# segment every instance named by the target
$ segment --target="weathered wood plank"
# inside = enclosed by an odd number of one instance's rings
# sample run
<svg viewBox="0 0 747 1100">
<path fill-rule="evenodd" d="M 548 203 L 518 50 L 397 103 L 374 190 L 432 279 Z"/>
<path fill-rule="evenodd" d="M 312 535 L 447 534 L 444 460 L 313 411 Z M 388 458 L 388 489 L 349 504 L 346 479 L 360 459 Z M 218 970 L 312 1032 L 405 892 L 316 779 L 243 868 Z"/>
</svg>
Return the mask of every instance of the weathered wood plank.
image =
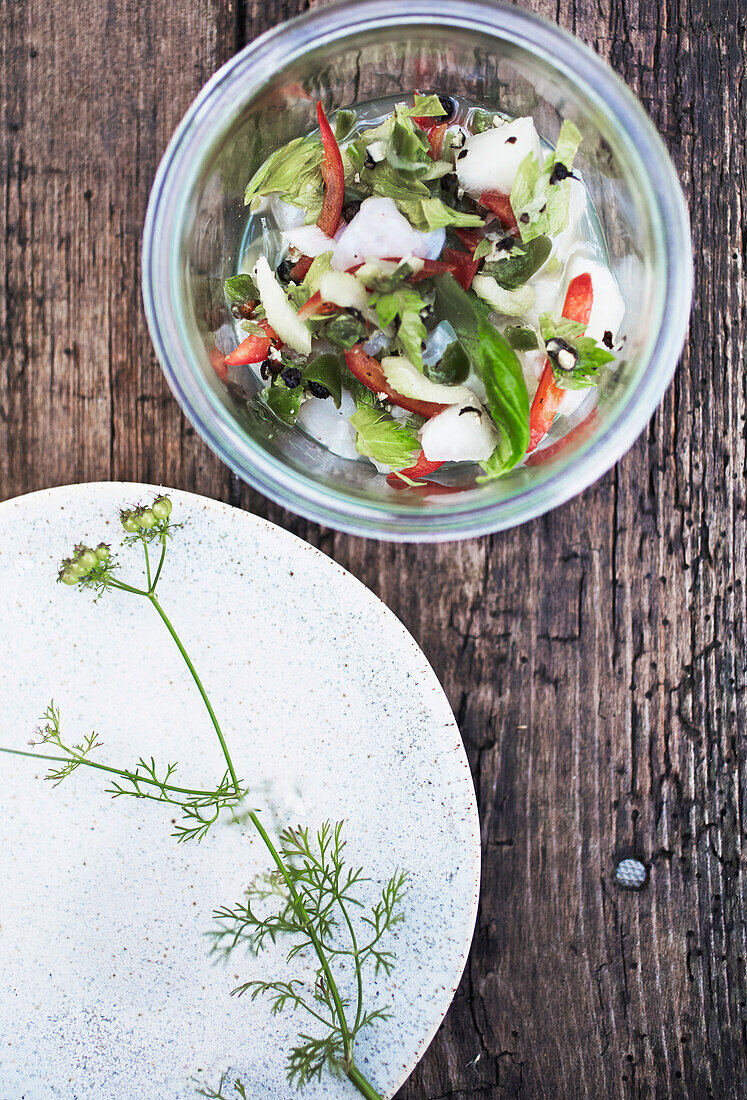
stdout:
<svg viewBox="0 0 747 1100">
<path fill-rule="evenodd" d="M 177 9 L 161 0 L 78 5 L 4 2 L 0 24 L 0 121 L 4 154 L 2 260 L 5 273 L 0 381 L 0 498 L 66 481 L 114 477 L 164 481 L 248 506 L 322 547 L 379 593 L 418 638 L 442 679 L 460 720 L 480 797 L 484 851 L 484 891 L 474 951 L 453 1007 L 427 1055 L 400 1094 L 403 1100 L 481 1097 L 734 1097 L 747 1094 L 744 849 L 745 829 L 745 413 L 745 119 L 747 28 L 741 0 L 668 0 L 655 8 L 638 0 L 532 0 L 531 6 L 572 30 L 610 61 L 641 98 L 666 139 L 692 202 L 698 289 L 689 348 L 673 386 L 647 432 L 611 474 L 577 500 L 518 531 L 448 547 L 400 547 L 347 538 L 290 516 L 235 481 L 197 439 L 168 393 L 149 343 L 139 295 L 139 241 L 150 181 L 171 132 L 201 84 L 242 42 L 307 5 L 303 0 L 193 0 Z M 624 893 L 614 883 L 616 861 L 633 852 L 649 866 L 649 885 L 640 893 Z"/>
</svg>

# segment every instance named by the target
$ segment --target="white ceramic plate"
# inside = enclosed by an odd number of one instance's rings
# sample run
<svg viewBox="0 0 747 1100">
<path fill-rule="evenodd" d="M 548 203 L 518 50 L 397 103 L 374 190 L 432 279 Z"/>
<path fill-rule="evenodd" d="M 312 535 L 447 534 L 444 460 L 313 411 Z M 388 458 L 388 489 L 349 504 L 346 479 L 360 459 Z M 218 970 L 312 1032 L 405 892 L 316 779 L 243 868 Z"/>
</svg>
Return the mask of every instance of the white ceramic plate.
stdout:
<svg viewBox="0 0 747 1100">
<path fill-rule="evenodd" d="M 435 1033 L 460 979 L 473 933 L 479 886 L 479 832 L 473 785 L 457 726 L 441 687 L 420 649 L 391 612 L 358 581 L 314 548 L 259 518 L 198 496 L 173 491 L 174 519 L 187 521 L 171 545 L 159 593 L 207 685 L 242 776 L 256 790 L 256 802 L 288 824 L 344 819 L 350 858 L 373 878 L 367 897 L 399 866 L 412 874 L 405 921 L 394 933 L 397 966 L 390 978 L 368 976 L 368 1003 L 391 1006 L 392 1018 L 361 1033 L 357 1047 L 359 1067 L 387 1097 L 400 1086 Z M 311 961 L 285 962 L 282 948 L 217 964 L 209 958 L 205 937 L 214 907 L 238 901 L 248 880 L 269 866 L 262 844 L 235 826 L 219 825 L 201 845 L 176 845 L 166 810 L 153 803 L 106 796 L 98 773 L 81 768 L 56 789 L 42 780 L 45 768 L 29 760 L 0 755 L 3 808 L 0 830 L 0 1100 L 185 1099 L 194 1097 L 193 1075 L 215 1083 L 229 1065 L 241 1075 L 251 1100 L 290 1100 L 283 1063 L 298 1030 L 310 1026 L 301 1013 L 272 1017 L 266 1002 L 228 997 L 237 979 L 307 977 Z M 74 740 L 95 728 L 103 744 L 94 758 L 131 767 L 141 754 L 180 763 L 179 775 L 205 784 L 222 774 L 222 758 L 192 682 L 161 622 L 146 601 L 114 591 L 95 604 L 90 594 L 55 584 L 56 564 L 78 542 L 119 541 L 118 507 L 148 497 L 148 487 L 109 483 L 57 488 L 0 505 L 0 570 L 3 592 L 0 693 L 1 743 L 25 748 L 50 698 L 61 708 L 63 730 Z M 326 1073 L 303 1094 L 312 1098 L 353 1098 L 353 1086 Z M 123 576 L 140 570 L 139 550 L 123 550 Z"/>
</svg>

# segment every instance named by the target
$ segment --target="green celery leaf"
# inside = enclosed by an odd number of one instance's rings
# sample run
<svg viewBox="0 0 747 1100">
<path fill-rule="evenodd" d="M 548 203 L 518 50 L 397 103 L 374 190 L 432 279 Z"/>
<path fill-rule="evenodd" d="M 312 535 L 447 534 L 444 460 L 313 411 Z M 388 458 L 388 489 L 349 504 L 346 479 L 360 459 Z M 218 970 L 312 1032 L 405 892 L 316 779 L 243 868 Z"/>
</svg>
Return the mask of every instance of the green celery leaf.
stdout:
<svg viewBox="0 0 747 1100">
<path fill-rule="evenodd" d="M 428 232 L 450 226 L 466 228 L 476 228 L 484 225 L 484 220 L 478 215 L 457 210 L 445 204 L 441 199 L 435 197 L 423 198 L 419 199 L 395 200 L 400 210 L 417 230 Z"/>
<path fill-rule="evenodd" d="M 323 199 L 323 183 L 321 169 L 323 150 L 319 137 L 303 136 L 291 141 L 271 154 L 260 167 L 251 179 L 245 190 L 244 202 L 247 206 L 257 197 L 279 192 L 283 201 L 305 208 L 307 222 L 315 221 L 321 210 Z"/>
<path fill-rule="evenodd" d="M 524 457 L 529 443 L 529 401 L 526 385 L 518 358 L 505 338 L 490 324 L 480 319 L 478 326 L 477 370 L 486 390 L 488 407 L 492 418 L 500 433 L 500 439 L 493 455 L 487 464 L 486 475 L 494 477 L 509 471 Z"/>
<path fill-rule="evenodd" d="M 556 318 L 547 312 L 540 316 L 540 327 L 543 338 L 548 346 L 548 354 L 553 365 L 554 378 L 559 387 L 565 389 L 578 389 L 597 385 L 601 368 L 615 359 L 614 354 L 591 337 L 583 336 L 584 324 L 562 317 Z M 575 355 L 575 363 L 571 369 L 562 368 L 558 360 L 558 356 L 549 345 L 552 340 L 561 340 Z"/>
<path fill-rule="evenodd" d="M 440 101 L 438 96 L 434 94 L 425 96 L 416 94 L 414 98 L 414 106 L 410 108 L 400 106 L 398 107 L 404 117 L 432 117 L 445 115 L 446 111 Z"/>
<path fill-rule="evenodd" d="M 599 345 L 593 338 L 582 336 L 571 342 L 577 353 L 577 360 L 571 371 L 561 369 L 557 362 L 550 356 L 553 366 L 554 378 L 559 387 L 565 389 L 580 389 L 598 385 L 600 369 L 615 359 L 614 354 L 604 347 Z"/>
<path fill-rule="evenodd" d="M 499 286 L 507 290 L 515 290 L 522 286 L 543 266 L 550 254 L 553 245 L 549 237 L 541 235 L 527 242 L 518 242 L 511 254 L 501 259 L 484 263 L 481 273 L 495 278 Z"/>
<path fill-rule="evenodd" d="M 581 140 L 581 134 L 573 123 L 566 119 L 561 128 L 555 151 L 547 157 L 541 168 L 534 154 L 529 153 L 520 164 L 510 196 L 510 202 L 518 223 L 522 240 L 527 242 L 541 235 L 557 236 L 567 226 L 570 191 L 568 178 L 550 183 L 554 168 L 559 164 L 569 171 Z"/>
<path fill-rule="evenodd" d="M 350 109 L 341 109 L 336 112 L 334 120 L 334 127 L 335 137 L 338 143 L 346 139 L 350 134 L 354 126 L 357 119 L 357 115 L 355 111 Z"/>
<path fill-rule="evenodd" d="M 259 300 L 259 294 L 252 278 L 249 274 L 242 273 L 231 277 L 226 280 L 224 286 L 226 296 L 232 304 L 243 304 L 252 300 L 256 301 Z"/>
<path fill-rule="evenodd" d="M 539 317 L 540 330 L 545 341 L 555 337 L 570 340 L 583 334 L 585 327 L 584 323 L 574 321 L 561 316 L 557 317 L 546 311 Z"/>
<path fill-rule="evenodd" d="M 336 407 L 340 409 L 341 399 L 341 384 L 342 366 L 339 356 L 330 353 L 326 353 L 318 356 L 303 368 L 302 375 L 305 382 L 316 382 L 324 386 L 328 389 Z"/>
<path fill-rule="evenodd" d="M 472 256 L 473 260 L 481 259 L 491 252 L 492 248 L 492 242 L 485 236 L 478 244 L 474 250 Z"/>
<path fill-rule="evenodd" d="M 398 106 L 395 110 L 395 120 L 387 146 L 386 159 L 393 168 L 415 175 L 425 173 L 432 164 L 428 140 L 423 130 L 415 124 L 403 113 L 404 109 Z"/>
<path fill-rule="evenodd" d="M 330 251 L 321 254 L 314 258 L 301 285 L 309 292 L 309 297 L 318 291 L 321 280 L 324 274 L 331 270 L 331 262 L 333 253 Z"/>
<path fill-rule="evenodd" d="M 350 422 L 356 432 L 356 448 L 360 453 L 394 469 L 408 468 L 412 464 L 414 454 L 420 452 L 420 444 L 415 433 L 409 425 L 401 423 L 385 412 L 366 403 L 359 403 L 355 414 L 351 415 Z"/>
<path fill-rule="evenodd" d="M 405 356 L 422 372 L 422 345 L 427 335 L 424 323 L 420 314 L 426 304 L 422 295 L 417 288 L 409 284 L 403 283 L 388 292 L 374 291 L 369 302 L 376 311 L 381 327 L 385 328 L 398 318 L 397 340 Z"/>
</svg>

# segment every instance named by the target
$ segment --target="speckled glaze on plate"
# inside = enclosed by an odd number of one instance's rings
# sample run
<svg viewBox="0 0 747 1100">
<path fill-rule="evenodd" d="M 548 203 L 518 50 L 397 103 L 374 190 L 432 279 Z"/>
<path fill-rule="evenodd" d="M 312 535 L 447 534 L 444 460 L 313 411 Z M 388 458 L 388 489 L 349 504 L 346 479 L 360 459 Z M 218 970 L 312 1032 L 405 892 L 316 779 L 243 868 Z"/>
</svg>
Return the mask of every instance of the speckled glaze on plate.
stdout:
<svg viewBox="0 0 747 1100">
<path fill-rule="evenodd" d="M 172 543 L 158 593 L 200 671 L 229 740 L 239 774 L 256 789 L 256 803 L 285 825 L 344 819 L 350 859 L 373 877 L 367 897 L 399 866 L 413 875 L 404 920 L 393 937 L 398 963 L 391 977 L 367 978 L 371 1003 L 392 1005 L 392 1018 L 361 1034 L 357 1047 L 358 1065 L 387 1098 L 393 1095 L 421 1056 L 445 1014 L 464 967 L 475 923 L 479 885 L 479 831 L 473 784 L 457 726 L 443 691 L 421 650 L 391 612 L 365 587 L 322 553 L 262 519 L 199 496 L 171 490 L 175 519 L 187 521 Z M 267 1003 L 228 997 L 237 980 L 311 975 L 311 961 L 285 962 L 282 946 L 255 958 L 235 953 L 227 964 L 210 961 L 205 937 L 214 907 L 238 900 L 249 878 L 268 867 L 264 848 L 248 833 L 221 825 L 200 845 L 176 845 L 167 811 L 155 804 L 107 797 L 97 773 L 81 768 L 56 789 L 40 779 L 46 769 L 30 760 L 0 755 L 3 813 L 0 817 L 0 1100 L 133 1100 L 186 1100 L 195 1096 L 192 1076 L 215 1082 L 228 1066 L 240 1073 L 252 1100 L 288 1100 L 296 1091 L 285 1082 L 285 1053 L 307 1021 L 300 1013 L 271 1017 Z M 73 740 L 94 728 L 103 742 L 96 759 L 131 767 L 141 754 L 179 763 L 179 776 L 207 782 L 222 775 L 222 758 L 187 671 L 152 608 L 145 601 L 112 591 L 99 602 L 55 583 L 56 565 L 77 541 L 119 541 L 118 507 L 149 497 L 148 486 L 107 483 L 56 488 L 0 504 L 0 572 L 4 589 L 0 687 L 1 743 L 24 749 L 50 698 L 61 708 L 63 731 Z M 327 1074 L 302 1095 L 333 1100 L 357 1095 L 351 1084 Z M 138 573 L 140 553 L 124 550 L 122 575 Z"/>
</svg>

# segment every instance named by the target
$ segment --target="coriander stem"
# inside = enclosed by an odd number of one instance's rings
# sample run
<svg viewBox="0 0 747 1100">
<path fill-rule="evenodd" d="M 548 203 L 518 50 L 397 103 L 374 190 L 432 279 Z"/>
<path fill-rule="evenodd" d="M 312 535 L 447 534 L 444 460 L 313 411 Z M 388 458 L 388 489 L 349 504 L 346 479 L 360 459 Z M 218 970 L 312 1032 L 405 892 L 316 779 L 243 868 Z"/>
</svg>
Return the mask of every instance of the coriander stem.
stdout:
<svg viewBox="0 0 747 1100">
<path fill-rule="evenodd" d="M 287 887 L 296 911 L 304 922 L 304 928 L 313 946 L 328 985 L 335 1009 L 343 1042 L 344 1055 L 343 1068 L 346 1075 L 367 1100 L 381 1100 L 380 1096 L 356 1066 L 353 1060 L 353 1038 L 346 1019 L 340 995 L 325 952 L 286 866 L 255 811 L 250 810 L 248 815 L 273 859 Z M 212 706 L 196 670 L 177 633 L 156 597 L 153 583 L 146 594 L 166 626 L 185 662 L 203 700 L 220 743 L 236 793 L 241 794 L 239 783 L 225 739 Z M 159 564 L 156 581 L 161 570 Z"/>
<path fill-rule="evenodd" d="M 147 580 L 148 584 L 148 591 L 153 592 L 153 586 L 151 576 L 151 569 L 147 541 L 143 540 L 143 546 L 145 558 Z"/>
<path fill-rule="evenodd" d="M 198 674 L 175 629 L 160 604 L 154 592 L 150 590 L 147 595 L 166 626 L 183 658 L 198 689 L 209 715 L 221 746 L 231 779 L 237 795 L 241 796 L 241 790 L 237 776 L 225 739 L 212 706 Z"/>
<path fill-rule="evenodd" d="M 189 789 L 160 782 L 125 770 L 99 763 L 72 753 L 66 757 L 0 747 L 0 753 L 25 757 L 37 760 L 66 763 L 76 761 L 82 765 L 116 775 L 123 778 L 156 787 L 161 790 L 198 797 L 210 798 L 217 792 L 204 790 Z"/>
<path fill-rule="evenodd" d="M 162 532 L 161 537 L 161 553 L 158 565 L 150 587 L 151 592 L 155 592 L 165 559 L 166 551 L 166 536 Z"/>
<path fill-rule="evenodd" d="M 345 1068 L 346 1075 L 364 1097 L 368 1100 L 382 1100 L 381 1096 L 353 1062 L 350 1066 Z"/>
<path fill-rule="evenodd" d="M 282 859 L 256 813 L 253 809 L 248 816 L 261 836 L 286 884 L 296 910 L 305 923 L 305 929 L 313 945 L 328 983 L 338 1017 L 343 1040 L 346 1058 L 352 1059 L 352 1041 L 338 989 L 322 946 L 318 938 L 293 882 Z"/>
</svg>

